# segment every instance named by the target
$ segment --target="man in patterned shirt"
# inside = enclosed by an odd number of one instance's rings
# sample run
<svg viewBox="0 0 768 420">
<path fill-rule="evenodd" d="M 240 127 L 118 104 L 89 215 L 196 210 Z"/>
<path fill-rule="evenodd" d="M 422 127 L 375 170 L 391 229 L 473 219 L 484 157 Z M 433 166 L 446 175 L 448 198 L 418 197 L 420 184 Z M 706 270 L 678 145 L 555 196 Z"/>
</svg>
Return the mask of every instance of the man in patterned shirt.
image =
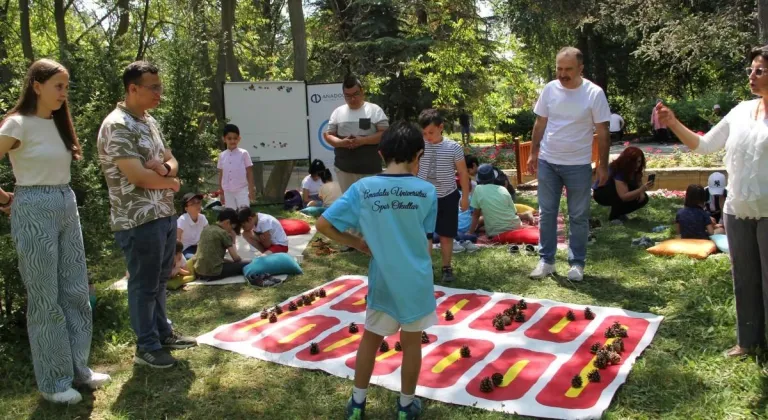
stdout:
<svg viewBox="0 0 768 420">
<path fill-rule="evenodd" d="M 99 161 L 108 186 L 111 208 L 110 223 L 117 242 L 124 252 L 129 275 L 128 286 L 128 302 L 131 325 L 137 336 L 137 348 L 134 362 L 157 368 L 167 368 L 176 363 L 166 349 L 196 346 L 194 338 L 181 337 L 172 330 L 166 316 L 166 285 L 173 267 L 176 242 L 176 225 L 173 199 L 180 186 L 177 174 L 178 164 L 163 138 L 156 120 L 146 112 L 158 106 L 163 89 L 156 66 L 140 60 L 131 64 L 124 70 L 123 79 L 126 97 L 103 121 L 98 137 Z"/>
</svg>

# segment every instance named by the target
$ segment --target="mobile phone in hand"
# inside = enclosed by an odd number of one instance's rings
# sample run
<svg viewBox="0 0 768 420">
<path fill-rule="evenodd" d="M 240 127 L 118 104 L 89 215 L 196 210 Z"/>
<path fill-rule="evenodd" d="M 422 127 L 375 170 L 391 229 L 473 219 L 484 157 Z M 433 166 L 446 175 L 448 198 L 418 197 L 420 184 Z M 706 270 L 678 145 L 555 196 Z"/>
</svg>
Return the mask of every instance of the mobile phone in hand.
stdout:
<svg viewBox="0 0 768 420">
<path fill-rule="evenodd" d="M 651 184 L 655 183 L 656 174 L 650 174 L 648 177 L 648 183 L 652 183 Z"/>
</svg>

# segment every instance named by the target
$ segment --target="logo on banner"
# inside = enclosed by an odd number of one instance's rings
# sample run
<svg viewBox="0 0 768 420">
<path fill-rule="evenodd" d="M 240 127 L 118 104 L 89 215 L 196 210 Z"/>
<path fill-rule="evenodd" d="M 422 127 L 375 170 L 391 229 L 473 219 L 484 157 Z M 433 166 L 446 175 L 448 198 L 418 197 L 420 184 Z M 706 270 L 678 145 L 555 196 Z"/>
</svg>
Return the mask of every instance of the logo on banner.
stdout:
<svg viewBox="0 0 768 420">
<path fill-rule="evenodd" d="M 311 102 L 316 104 L 320 102 L 321 102 L 322 98 L 321 95 L 317 94 L 312 94 L 310 97 Z"/>
<path fill-rule="evenodd" d="M 327 144 L 324 138 L 323 133 L 329 121 L 330 120 L 325 120 L 320 126 L 317 134 L 319 143 L 326 149 L 330 151 L 334 151 L 334 148 Z"/>
</svg>

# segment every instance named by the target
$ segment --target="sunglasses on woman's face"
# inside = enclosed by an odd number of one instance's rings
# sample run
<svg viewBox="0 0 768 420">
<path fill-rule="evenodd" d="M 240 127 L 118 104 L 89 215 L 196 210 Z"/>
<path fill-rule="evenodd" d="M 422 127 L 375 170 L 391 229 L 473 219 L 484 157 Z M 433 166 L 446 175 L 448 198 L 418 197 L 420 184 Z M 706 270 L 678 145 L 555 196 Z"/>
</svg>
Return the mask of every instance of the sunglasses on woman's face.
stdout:
<svg viewBox="0 0 768 420">
<path fill-rule="evenodd" d="M 758 67 L 754 68 L 750 67 L 746 67 L 745 70 L 748 77 L 752 75 L 753 70 L 756 76 L 757 77 L 762 77 L 765 73 L 766 75 L 766 68 Z"/>
</svg>

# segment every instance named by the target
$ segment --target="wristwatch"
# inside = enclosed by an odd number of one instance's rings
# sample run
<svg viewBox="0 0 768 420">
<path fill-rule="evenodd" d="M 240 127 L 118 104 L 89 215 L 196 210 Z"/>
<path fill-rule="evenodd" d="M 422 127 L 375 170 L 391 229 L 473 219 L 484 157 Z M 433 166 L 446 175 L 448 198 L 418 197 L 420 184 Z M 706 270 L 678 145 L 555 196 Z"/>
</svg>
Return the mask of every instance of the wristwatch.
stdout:
<svg viewBox="0 0 768 420">
<path fill-rule="evenodd" d="M 171 172 L 171 166 L 166 162 L 164 162 L 163 165 L 167 170 L 167 171 L 166 175 L 163 176 L 167 177 L 170 176 Z"/>
</svg>

